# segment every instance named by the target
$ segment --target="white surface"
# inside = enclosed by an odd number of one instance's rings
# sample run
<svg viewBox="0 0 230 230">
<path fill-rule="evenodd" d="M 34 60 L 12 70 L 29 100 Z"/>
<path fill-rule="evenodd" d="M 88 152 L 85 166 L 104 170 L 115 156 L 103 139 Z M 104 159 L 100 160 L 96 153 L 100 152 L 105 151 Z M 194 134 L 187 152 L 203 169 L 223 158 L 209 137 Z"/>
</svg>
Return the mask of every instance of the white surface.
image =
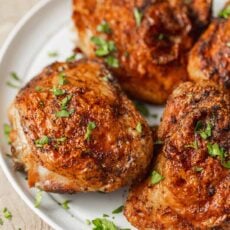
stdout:
<svg viewBox="0 0 230 230">
<path fill-rule="evenodd" d="M 0 110 L 0 127 L 7 122 L 7 109 L 17 92 L 16 90 L 6 87 L 5 83 L 9 78 L 10 72 L 15 71 L 23 79 L 23 83 L 25 83 L 41 70 L 45 66 L 56 59 L 48 57 L 48 53 L 52 51 L 57 51 L 61 55 L 57 58 L 62 61 L 71 54 L 75 45 L 74 40 L 75 36 L 71 22 L 71 0 L 42 0 L 36 7 L 32 9 L 13 31 L 7 40 L 0 55 L 0 77 L 1 79 L 0 92 L 1 105 Z M 115 216 L 114 222 L 120 227 L 127 228 L 131 228 L 130 224 L 126 221 L 122 214 L 112 215 L 112 211 L 123 203 L 125 199 L 123 190 L 113 193 L 108 194 L 90 193 L 85 194 L 81 193 L 74 195 L 65 195 L 43 194 L 42 206 L 38 209 L 34 208 L 34 199 L 35 189 L 29 189 L 23 175 L 14 171 L 10 161 L 2 155 L 0 155 L 0 163 L 6 175 L 13 186 L 24 201 L 42 218 L 55 229 L 75 229 L 80 230 L 91 229 L 85 223 L 86 219 L 91 220 L 98 217 L 102 217 L 104 213 L 110 215 L 110 217 Z M 3 132 L 1 132 L 1 151 L 4 153 L 9 152 L 9 146 L 4 141 Z M 69 210 L 63 210 L 56 202 L 62 202 L 67 199 L 71 200 Z M 215 13 L 221 8 L 225 0 L 216 0 L 214 5 L 215 7 Z M 162 108 L 151 106 L 152 113 L 160 113 Z M 155 124 L 160 121 L 152 119 L 149 123 Z"/>
</svg>

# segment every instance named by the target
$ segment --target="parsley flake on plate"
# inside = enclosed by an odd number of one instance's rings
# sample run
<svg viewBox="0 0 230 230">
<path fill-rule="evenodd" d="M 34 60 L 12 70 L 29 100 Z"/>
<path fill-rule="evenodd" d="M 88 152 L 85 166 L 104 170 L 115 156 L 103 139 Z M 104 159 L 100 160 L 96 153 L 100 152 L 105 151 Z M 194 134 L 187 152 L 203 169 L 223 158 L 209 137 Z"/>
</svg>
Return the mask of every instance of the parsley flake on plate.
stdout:
<svg viewBox="0 0 230 230">
<path fill-rule="evenodd" d="M 42 200 L 42 191 L 40 190 L 36 193 L 35 200 L 35 204 L 34 204 L 36 208 L 39 208 Z"/>
<path fill-rule="evenodd" d="M 134 17 L 136 22 L 136 25 L 139 27 L 141 24 L 142 19 L 143 15 L 143 14 L 139 9 L 135 7 L 133 10 Z"/>
<path fill-rule="evenodd" d="M 11 143 L 10 138 L 10 134 L 12 130 L 11 126 L 7 124 L 5 124 L 3 125 L 4 133 L 4 134 L 8 142 L 9 145 Z"/>
<path fill-rule="evenodd" d="M 41 148 L 45 145 L 48 144 L 49 144 L 50 140 L 49 141 L 49 137 L 44 135 L 45 136 L 43 136 L 39 139 L 35 140 L 35 143 L 36 147 Z"/>
<path fill-rule="evenodd" d="M 93 220 L 92 221 L 93 226 L 94 224 L 93 229 L 94 230 L 118 230 L 119 228 L 111 221 L 104 218 L 97 218 Z"/>
<path fill-rule="evenodd" d="M 11 220 L 12 219 L 12 215 L 10 211 L 6 208 L 3 209 L 3 214 L 5 218 Z"/>
<path fill-rule="evenodd" d="M 66 200 L 62 203 L 61 204 L 62 208 L 66 210 L 70 209 L 69 208 L 69 202 L 71 201 L 67 200 Z"/>
<path fill-rule="evenodd" d="M 122 205 L 120 206 L 114 210 L 113 209 L 112 214 L 118 214 L 122 212 L 124 208 L 124 206 Z"/>
<path fill-rule="evenodd" d="M 108 23 L 109 22 L 103 21 L 99 26 L 98 24 L 97 30 L 98 32 L 102 32 L 105 33 L 110 34 L 112 31 Z"/>
</svg>

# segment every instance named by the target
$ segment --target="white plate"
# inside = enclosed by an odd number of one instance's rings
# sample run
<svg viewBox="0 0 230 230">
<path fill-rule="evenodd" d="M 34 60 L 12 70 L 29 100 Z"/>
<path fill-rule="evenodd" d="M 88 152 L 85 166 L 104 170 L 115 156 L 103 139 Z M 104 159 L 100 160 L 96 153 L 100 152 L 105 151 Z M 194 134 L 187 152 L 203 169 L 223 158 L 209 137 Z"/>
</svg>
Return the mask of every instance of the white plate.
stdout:
<svg viewBox="0 0 230 230">
<path fill-rule="evenodd" d="M 15 96 L 18 91 L 8 87 L 4 84 L 10 79 L 10 72 L 15 71 L 22 79 L 24 84 L 41 71 L 43 67 L 56 60 L 64 60 L 71 55 L 76 43 L 76 35 L 73 30 L 73 26 L 71 22 L 71 0 L 44 0 L 39 2 L 18 24 L 12 32 L 5 43 L 1 51 L 0 58 L 0 78 L 1 82 L 0 89 L 0 98 L 1 102 L 0 111 L 0 128 L 7 122 L 7 109 Z M 126 188 L 113 193 L 108 194 L 92 193 L 81 193 L 74 195 L 61 195 L 44 193 L 40 209 L 34 208 L 34 200 L 36 189 L 29 189 L 24 175 L 14 171 L 11 162 L 4 154 L 0 154 L 0 164 L 9 181 L 20 196 L 27 204 L 30 208 L 55 229 L 74 229 L 79 230 L 92 229 L 86 224 L 86 220 L 91 220 L 98 217 L 102 217 L 103 214 L 108 214 L 111 220 L 120 227 L 133 229 L 122 214 L 112 215 L 112 211 L 124 203 Z M 1 145 L 0 149 L 2 153 L 6 153 L 10 151 L 7 143 L 3 141 L 5 137 L 2 130 L 0 134 Z M 61 203 L 66 199 L 71 201 L 69 210 L 63 210 L 57 203 Z M 216 0 L 214 6 L 215 14 L 222 7 L 225 0 Z M 151 106 L 151 112 L 161 114 L 163 108 Z M 56 59 L 48 56 L 48 52 L 58 51 L 59 55 Z M 159 123 L 159 118 L 150 120 L 150 124 L 155 124 Z"/>
</svg>

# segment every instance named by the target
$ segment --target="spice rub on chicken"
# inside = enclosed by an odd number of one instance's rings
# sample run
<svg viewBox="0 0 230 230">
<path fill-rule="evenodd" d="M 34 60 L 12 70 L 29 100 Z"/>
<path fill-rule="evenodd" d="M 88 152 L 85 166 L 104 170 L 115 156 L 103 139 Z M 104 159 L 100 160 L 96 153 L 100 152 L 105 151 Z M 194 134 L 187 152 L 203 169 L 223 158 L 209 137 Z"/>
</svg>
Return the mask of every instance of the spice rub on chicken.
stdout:
<svg viewBox="0 0 230 230">
<path fill-rule="evenodd" d="M 188 82 L 180 85 L 169 98 L 158 133 L 158 137 L 163 143 L 162 148 L 159 152 L 151 176 L 143 182 L 132 188 L 125 206 L 125 214 L 128 220 L 136 227 L 141 230 L 154 229 L 170 229 L 174 230 L 181 229 L 230 229 L 230 223 L 230 141 L 230 101 L 229 94 L 225 92 L 217 85 L 213 83 L 205 82 L 198 84 Z"/>
<path fill-rule="evenodd" d="M 82 60 L 77 62 L 67 63 L 54 63 L 46 68 L 26 85 L 18 94 L 9 111 L 9 117 L 13 131 L 10 135 L 12 147 L 13 158 L 17 165 L 22 165 L 28 174 L 28 182 L 30 186 L 36 186 L 43 190 L 52 192 L 71 193 L 81 191 L 99 191 L 108 192 L 113 191 L 134 181 L 140 180 L 145 174 L 152 157 L 153 144 L 150 130 L 146 122 L 136 110 L 133 104 L 124 94 L 108 70 L 101 64 L 96 61 L 88 60 Z"/>
<path fill-rule="evenodd" d="M 191 51 L 189 56 L 188 71 L 191 79 L 195 81 L 206 80 L 212 80 L 216 82 L 221 85 L 230 92 L 230 17 L 230 1 L 225 8 L 219 13 L 219 18 L 214 19 L 205 33 L 201 37 L 195 45 Z"/>
<path fill-rule="evenodd" d="M 86 55 L 92 57 L 99 57 L 107 64 L 118 78 L 122 88 L 131 96 L 151 103 L 155 103 L 159 104 L 164 103 L 174 88 L 181 82 L 187 80 L 187 54 L 203 29 L 208 25 L 210 17 L 212 2 L 211 0 L 194 0 L 190 1 L 178 0 L 141 0 L 137 1 L 131 0 L 73 0 L 73 19 L 79 34 L 79 43 L 81 48 Z"/>
</svg>

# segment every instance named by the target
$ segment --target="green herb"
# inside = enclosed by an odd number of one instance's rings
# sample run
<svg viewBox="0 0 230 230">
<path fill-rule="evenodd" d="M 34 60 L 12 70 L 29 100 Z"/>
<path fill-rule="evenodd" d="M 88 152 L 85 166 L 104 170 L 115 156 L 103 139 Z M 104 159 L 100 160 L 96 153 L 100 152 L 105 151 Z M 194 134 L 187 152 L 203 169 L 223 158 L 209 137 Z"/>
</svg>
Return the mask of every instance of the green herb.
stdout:
<svg viewBox="0 0 230 230">
<path fill-rule="evenodd" d="M 58 77 L 58 83 L 59 85 L 63 85 L 67 83 L 68 81 L 67 82 L 66 77 L 65 72 L 64 74 L 63 72 L 59 74 Z"/>
<path fill-rule="evenodd" d="M 104 81 L 108 82 L 109 80 L 113 80 L 113 78 L 111 74 L 108 74 L 102 78 Z"/>
<path fill-rule="evenodd" d="M 9 82 L 11 81 L 8 81 L 6 82 L 7 86 L 18 89 L 20 89 L 20 86 L 14 85 L 16 84 Z"/>
<path fill-rule="evenodd" d="M 222 166 L 229 169 L 230 167 L 230 161 L 225 159 L 227 158 L 225 157 L 228 157 L 228 155 L 224 150 L 224 149 L 220 147 L 217 143 L 211 144 L 212 143 L 208 143 L 207 146 L 208 152 L 210 156 L 215 157 L 219 157 L 219 158 L 221 162 Z"/>
<path fill-rule="evenodd" d="M 198 142 L 196 140 L 192 143 L 184 146 L 187 148 L 199 149 L 198 148 Z"/>
<path fill-rule="evenodd" d="M 6 208 L 3 209 L 3 214 L 5 218 L 11 220 L 12 219 L 12 215 L 10 211 Z"/>
<path fill-rule="evenodd" d="M 117 214 L 122 212 L 124 208 L 123 204 L 122 206 L 119 207 L 112 211 L 112 214 Z"/>
<path fill-rule="evenodd" d="M 64 95 L 66 92 L 65 90 L 58 88 L 54 87 L 51 91 L 52 91 L 52 93 L 56 96 Z"/>
<path fill-rule="evenodd" d="M 84 139 L 85 137 L 85 140 L 89 141 L 91 136 L 92 131 L 96 128 L 96 126 L 95 122 L 89 122 L 87 126 L 87 128 L 86 133 Z"/>
<path fill-rule="evenodd" d="M 61 205 L 63 209 L 68 210 L 69 208 L 69 200 L 65 200 Z"/>
<path fill-rule="evenodd" d="M 124 57 L 129 57 L 129 55 L 130 55 L 128 51 L 125 51 L 124 55 L 126 56 Z"/>
<path fill-rule="evenodd" d="M 12 72 L 11 75 L 12 78 L 17 81 L 21 81 L 21 80 L 15 72 Z"/>
<path fill-rule="evenodd" d="M 103 214 L 104 215 L 102 216 L 106 218 L 110 216 L 106 214 Z"/>
<path fill-rule="evenodd" d="M 71 99 L 72 99 L 72 95 L 69 95 L 65 97 L 61 102 L 61 106 L 62 110 L 63 110 L 67 109 L 67 106 Z"/>
<path fill-rule="evenodd" d="M 194 169 L 195 172 L 199 172 L 203 171 L 203 168 L 198 166 L 195 166 Z"/>
<path fill-rule="evenodd" d="M 219 17 L 227 19 L 230 15 L 230 5 L 229 5 L 219 13 Z"/>
<path fill-rule="evenodd" d="M 105 33 L 110 34 L 112 31 L 109 25 L 106 21 L 104 21 L 97 27 L 97 31 L 100 32 L 101 32 Z"/>
<path fill-rule="evenodd" d="M 102 56 L 106 56 L 111 53 L 111 52 L 116 51 L 116 47 L 114 42 L 112 41 L 107 41 L 102 38 L 94 36 L 91 38 L 91 42 L 93 42 L 97 47 L 97 49 L 95 53 L 96 55 L 102 57 Z"/>
<path fill-rule="evenodd" d="M 37 86 L 35 87 L 35 91 L 40 92 L 42 92 L 43 89 L 41 88 L 43 87 Z"/>
<path fill-rule="evenodd" d="M 136 23 L 137 26 L 139 27 L 141 24 L 142 19 L 143 15 L 141 11 L 137 8 L 135 7 L 133 11 L 134 16 Z"/>
<path fill-rule="evenodd" d="M 157 145 L 161 145 L 165 143 L 161 140 L 157 140 L 157 142 L 156 140 L 154 144 Z"/>
<path fill-rule="evenodd" d="M 50 51 L 52 52 L 48 52 L 48 56 L 53 58 L 59 56 L 58 52 L 56 51 Z"/>
<path fill-rule="evenodd" d="M 74 113 L 74 109 L 69 110 L 71 111 L 63 110 L 56 112 L 55 116 L 56 114 L 56 117 L 61 118 L 66 118 L 70 116 L 70 115 Z"/>
<path fill-rule="evenodd" d="M 206 127 L 204 127 L 202 122 L 200 121 L 199 120 L 196 124 L 195 128 L 195 132 L 199 134 L 200 134 L 201 138 L 206 140 L 207 138 L 211 136 L 212 131 L 212 127 L 210 122 L 207 122 Z"/>
<path fill-rule="evenodd" d="M 224 151 L 222 147 L 221 149 L 217 143 L 213 144 L 209 143 L 207 145 L 209 155 L 213 157 L 219 156 L 221 159 L 224 157 Z"/>
<path fill-rule="evenodd" d="M 150 114 L 148 109 L 146 105 L 140 102 L 135 102 L 135 106 L 137 109 L 143 116 L 148 117 L 149 117 Z"/>
<path fill-rule="evenodd" d="M 61 143 L 65 142 L 67 138 L 65 137 L 60 137 L 62 138 L 58 138 L 54 139 L 57 141 L 55 142 Z"/>
<path fill-rule="evenodd" d="M 42 200 L 42 191 L 40 190 L 36 193 L 35 200 L 35 207 L 38 208 L 39 208 L 40 205 Z"/>
<path fill-rule="evenodd" d="M 158 184 L 162 179 L 163 181 L 164 177 L 158 173 L 158 172 L 154 170 L 151 175 L 151 184 Z"/>
<path fill-rule="evenodd" d="M 44 136 L 46 135 L 43 136 L 39 139 L 35 141 L 35 143 L 36 147 L 41 148 L 45 145 L 50 143 L 48 142 L 50 141 L 48 136 Z"/>
<path fill-rule="evenodd" d="M 164 40 L 165 36 L 164 34 L 160 33 L 158 36 L 158 40 Z"/>
<path fill-rule="evenodd" d="M 0 219 L 0 225 L 3 225 L 4 223 L 1 217 Z"/>
<path fill-rule="evenodd" d="M 11 143 L 10 138 L 10 134 L 12 130 L 11 126 L 7 124 L 3 124 L 5 125 L 3 127 L 5 136 L 9 144 Z"/>
<path fill-rule="evenodd" d="M 93 226 L 94 224 L 93 229 L 94 230 L 118 230 L 118 228 L 113 222 L 108 220 L 104 218 L 97 218 L 93 220 L 92 221 Z"/>
<path fill-rule="evenodd" d="M 74 54 L 70 56 L 66 59 L 67 62 L 71 62 L 76 60 L 77 54 Z"/>
<path fill-rule="evenodd" d="M 139 122 L 136 127 L 136 131 L 139 133 L 143 132 L 142 131 L 142 124 Z"/>
<path fill-rule="evenodd" d="M 87 219 L 86 218 L 86 223 L 87 225 L 91 225 L 91 221 Z"/>
<path fill-rule="evenodd" d="M 118 68 L 119 66 L 119 62 L 117 58 L 111 55 L 109 56 L 105 59 L 105 61 L 108 65 L 110 67 L 114 68 Z"/>
</svg>

